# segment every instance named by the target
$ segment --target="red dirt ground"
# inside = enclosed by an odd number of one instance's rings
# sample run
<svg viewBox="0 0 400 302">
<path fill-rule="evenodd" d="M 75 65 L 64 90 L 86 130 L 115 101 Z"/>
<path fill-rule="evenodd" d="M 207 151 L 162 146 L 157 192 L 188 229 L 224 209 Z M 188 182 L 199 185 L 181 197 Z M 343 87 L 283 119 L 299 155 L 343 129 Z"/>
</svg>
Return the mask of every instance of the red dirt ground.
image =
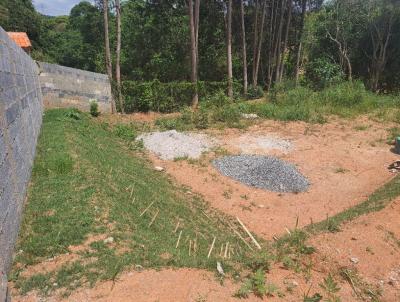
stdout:
<svg viewBox="0 0 400 302">
<path fill-rule="evenodd" d="M 255 135 L 272 135 L 291 140 L 294 146 L 292 151 L 285 153 L 280 151 L 258 150 L 258 153 L 275 155 L 296 165 L 301 172 L 310 180 L 311 184 L 308 192 L 296 194 L 289 193 L 277 193 L 249 187 L 222 175 L 211 165 L 208 158 L 203 160 L 203 164 L 193 164 L 183 161 L 163 161 L 151 155 L 151 159 L 155 165 L 164 167 L 167 173 L 174 177 L 177 182 L 191 187 L 193 191 L 202 194 L 211 206 L 229 214 L 238 217 L 254 232 L 267 239 L 285 233 L 285 228 L 293 228 L 298 216 L 300 226 L 326 219 L 327 215 L 331 216 L 361 202 L 374 191 L 394 176 L 386 167 L 399 157 L 390 151 L 390 146 L 386 144 L 387 131 L 383 125 L 364 120 L 356 121 L 336 121 L 323 125 L 311 125 L 299 122 L 287 123 L 268 121 L 245 130 L 228 129 L 207 132 L 223 142 L 223 147 L 232 153 L 240 153 L 237 146 L 237 139 L 243 133 Z M 357 131 L 353 128 L 357 125 L 369 125 L 365 131 Z"/>
<path fill-rule="evenodd" d="M 355 121 L 333 121 L 323 125 L 311 125 L 304 123 L 285 123 L 269 121 L 251 127 L 245 131 L 233 129 L 206 131 L 224 143 L 222 147 L 233 153 L 239 153 L 237 138 L 243 133 L 255 135 L 272 135 L 291 140 L 295 148 L 288 153 L 266 150 L 256 150 L 262 154 L 272 154 L 295 164 L 304 175 L 309 178 L 311 185 L 308 192 L 296 194 L 281 194 L 248 187 L 221 175 L 208 162 L 216 154 L 209 154 L 197 163 L 164 161 L 149 155 L 154 164 L 163 167 L 177 182 L 191 187 L 193 191 L 202 194 L 211 206 L 241 219 L 252 231 L 266 239 L 285 233 L 285 228 L 292 228 L 298 216 L 300 226 L 325 219 L 327 215 L 331 216 L 361 202 L 375 190 L 393 177 L 386 167 L 398 158 L 386 143 L 387 126 L 363 119 Z M 305 276 L 294 273 L 275 265 L 265 279 L 278 286 L 283 296 L 267 297 L 263 299 L 251 296 L 246 301 L 303 301 L 303 295 L 311 286 L 310 294 L 323 291 L 318 284 L 331 272 L 340 284 L 341 289 L 339 295 L 343 301 L 359 301 L 350 285 L 338 277 L 338 271 L 342 266 L 356 269 L 363 280 L 382 289 L 383 293 L 382 301 L 394 302 L 400 300 L 400 199 L 380 212 L 366 215 L 344 225 L 341 232 L 318 235 L 310 240 L 310 244 L 316 247 L 317 252 L 308 259 L 313 262 L 310 279 L 306 282 Z M 241 286 L 231 280 L 226 280 L 222 286 L 213 273 L 190 269 L 166 270 L 159 271 L 151 270 L 140 272 L 133 271 L 122 274 L 115 284 L 108 282 L 99 283 L 93 289 L 81 288 L 64 301 L 141 301 L 239 301 L 231 295 Z M 15 293 L 12 301 L 63 301 L 58 295 L 42 300 L 33 292 L 23 297 Z M 297 285 L 290 293 L 287 288 L 294 280 Z M 353 128 L 361 125 L 368 127 L 360 132 Z M 350 257 L 357 257 L 359 261 L 356 265 L 350 261 Z"/>
</svg>

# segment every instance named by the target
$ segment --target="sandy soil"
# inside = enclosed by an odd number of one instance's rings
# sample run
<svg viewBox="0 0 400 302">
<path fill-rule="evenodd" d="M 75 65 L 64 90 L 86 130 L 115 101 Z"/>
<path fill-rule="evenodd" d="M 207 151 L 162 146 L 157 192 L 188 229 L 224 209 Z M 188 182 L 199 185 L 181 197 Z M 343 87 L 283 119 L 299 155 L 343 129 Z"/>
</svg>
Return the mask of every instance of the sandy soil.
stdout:
<svg viewBox="0 0 400 302">
<path fill-rule="evenodd" d="M 327 215 L 331 216 L 361 202 L 375 190 L 394 176 L 386 167 L 399 157 L 390 151 L 390 146 L 386 144 L 387 131 L 383 125 L 364 120 L 355 122 L 345 121 L 337 121 L 322 125 L 309 125 L 305 123 L 285 123 L 270 121 L 252 127 L 246 130 L 246 134 L 251 133 L 257 136 L 264 135 L 271 135 L 292 141 L 292 148 L 291 152 L 276 150 L 256 150 L 258 154 L 271 154 L 294 164 L 311 182 L 309 190 L 304 193 L 295 194 L 270 192 L 246 186 L 220 174 L 209 162 L 211 156 L 198 165 L 182 161 L 163 161 L 150 154 L 150 156 L 155 165 L 164 167 L 167 173 L 174 177 L 177 182 L 191 187 L 193 191 L 202 194 L 211 206 L 238 217 L 253 231 L 267 239 L 284 233 L 286 228 L 292 228 L 298 216 L 300 226 L 326 219 Z M 234 129 L 207 132 L 222 141 L 222 147 L 233 153 L 240 153 L 237 141 L 245 132 Z M 365 131 L 357 131 L 353 128 L 357 125 L 369 125 Z"/>
<path fill-rule="evenodd" d="M 380 212 L 362 216 L 349 223 L 345 224 L 340 232 L 334 234 L 330 233 L 318 235 L 308 242 L 316 248 L 316 253 L 303 260 L 312 263 L 310 275 L 307 282 L 305 276 L 284 269 L 277 263 L 266 276 L 267 282 L 272 283 L 278 287 L 281 294 L 280 298 L 276 293 L 273 297 L 258 298 L 251 294 L 245 301 L 303 301 L 303 295 L 309 291 L 309 296 L 319 291 L 325 298 L 326 295 L 319 285 L 330 272 L 339 284 L 340 289 L 338 296 L 344 301 L 360 301 L 349 284 L 338 276 L 339 269 L 345 267 L 356 270 L 363 280 L 367 282 L 374 288 L 380 288 L 382 292 L 381 301 L 391 302 L 400 301 L 400 198 L 391 205 Z M 82 288 L 75 292 L 70 297 L 62 299 L 57 294 L 47 298 L 40 298 L 34 291 L 23 297 L 13 294 L 13 301 L 23 302 L 49 301 L 47 302 L 64 301 L 78 302 L 91 301 L 109 302 L 132 301 L 148 302 L 159 301 L 171 302 L 190 301 L 196 302 L 203 301 L 241 301 L 233 295 L 241 285 L 227 278 L 221 285 L 214 273 L 191 269 L 167 269 L 158 271 L 154 270 L 126 272 L 119 277 L 115 283 L 110 281 L 97 284 L 94 288 Z M 356 264 L 351 262 L 350 259 L 355 257 L 360 261 Z"/>
<path fill-rule="evenodd" d="M 249 187 L 221 175 L 208 163 L 216 154 L 208 154 L 201 162 L 190 163 L 186 161 L 163 161 L 150 154 L 154 165 L 161 166 L 179 183 L 189 186 L 195 192 L 202 194 L 211 206 L 239 218 L 254 232 L 267 239 L 283 234 L 286 228 L 292 228 L 298 216 L 300 226 L 322 220 L 362 201 L 376 189 L 392 178 L 393 174 L 386 167 L 398 158 L 386 143 L 388 125 L 384 126 L 364 119 L 355 121 L 333 121 L 324 125 L 310 125 L 303 123 L 285 123 L 269 121 L 253 126 L 245 131 L 233 129 L 221 131 L 213 130 L 207 132 L 221 141 L 223 147 L 231 153 L 240 153 L 240 137 L 245 134 L 272 136 L 290 140 L 292 147 L 289 151 L 261 149 L 251 146 L 250 151 L 259 154 L 272 154 L 297 165 L 298 169 L 312 182 L 308 192 L 296 194 L 279 194 Z M 310 294 L 322 291 L 318 284 L 330 273 L 336 274 L 341 267 L 355 268 L 364 280 L 383 289 L 383 301 L 400 301 L 400 199 L 383 211 L 360 217 L 344 226 L 342 232 L 331 234 L 323 234 L 311 239 L 310 243 L 317 248 L 317 252 L 307 260 L 313 263 L 310 279 L 307 283 L 305 277 L 284 269 L 277 264 L 267 276 L 267 280 L 277 285 L 284 296 L 260 299 L 251 295 L 246 301 L 303 301 L 303 294 L 310 290 Z M 221 285 L 213 273 L 190 269 L 166 270 L 159 271 L 127 272 L 121 275 L 115 284 L 111 282 L 98 283 L 94 289 L 83 288 L 72 294 L 66 301 L 228 301 L 239 301 L 231 295 L 241 286 L 229 279 Z M 358 301 L 351 286 L 342 279 L 339 294 L 343 301 Z M 23 297 L 14 294 L 13 301 L 63 301 L 57 296 L 40 300 L 35 292 Z M 362 132 L 353 128 L 360 125 L 368 127 Z M 351 257 L 359 259 L 357 264 L 350 262 Z M 296 284 L 290 292 L 286 289 L 294 282 Z"/>
</svg>

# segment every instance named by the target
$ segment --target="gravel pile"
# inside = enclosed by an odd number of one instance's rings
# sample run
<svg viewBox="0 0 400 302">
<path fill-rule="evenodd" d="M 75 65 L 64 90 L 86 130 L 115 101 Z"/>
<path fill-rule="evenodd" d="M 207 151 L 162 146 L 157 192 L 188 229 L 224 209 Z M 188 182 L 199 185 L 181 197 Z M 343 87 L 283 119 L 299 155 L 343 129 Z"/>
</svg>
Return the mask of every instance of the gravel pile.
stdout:
<svg viewBox="0 0 400 302">
<path fill-rule="evenodd" d="M 292 150 L 292 143 L 288 140 L 277 137 L 271 136 L 255 136 L 246 134 L 239 137 L 237 141 L 238 145 L 242 152 L 251 154 L 259 150 L 269 151 L 270 150 L 278 150 L 286 153 Z"/>
<path fill-rule="evenodd" d="M 276 192 L 302 192 L 307 190 L 309 183 L 307 179 L 299 172 L 295 166 L 277 158 L 269 156 L 247 155 L 239 155 L 235 156 L 228 156 L 217 159 L 213 161 L 213 165 L 224 175 L 232 178 L 247 185 Z"/>
<path fill-rule="evenodd" d="M 145 148 L 156 154 L 159 157 L 164 160 L 171 160 L 178 158 L 186 157 L 195 159 L 200 157 L 202 153 L 211 149 L 216 144 L 205 135 L 193 133 L 181 133 L 174 130 L 169 131 L 161 132 L 154 132 L 149 134 L 145 134 L 138 137 L 137 140 L 143 140 Z"/>
</svg>

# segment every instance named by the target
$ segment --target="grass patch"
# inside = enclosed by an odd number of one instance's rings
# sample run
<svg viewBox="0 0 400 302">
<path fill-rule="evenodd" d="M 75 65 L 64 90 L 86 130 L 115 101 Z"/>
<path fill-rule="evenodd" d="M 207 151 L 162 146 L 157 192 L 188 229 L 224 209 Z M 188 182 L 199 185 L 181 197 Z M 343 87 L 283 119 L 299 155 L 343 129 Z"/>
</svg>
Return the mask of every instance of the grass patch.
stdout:
<svg viewBox="0 0 400 302">
<path fill-rule="evenodd" d="M 49 110 L 45 114 L 36 157 L 17 248 L 22 251 L 16 257 L 13 279 L 23 294 L 35 288 L 46 294 L 57 288 L 63 288 L 68 293 L 81 284 L 93 284 L 99 280 L 114 280 L 119 273 L 135 265 L 139 265 L 145 268 L 155 268 L 169 266 L 215 269 L 216 261 L 220 261 L 227 272 L 241 264 L 244 258 L 251 258 L 247 253 L 248 249 L 229 227 L 235 224 L 226 216 L 209 209 L 206 203 L 196 195 L 187 195 L 183 188 L 175 186 L 169 178 L 155 171 L 150 164 L 128 146 L 135 135 L 131 127 L 119 126 L 109 129 L 86 114 L 79 112 L 79 120 L 67 110 Z M 65 265 L 56 271 L 45 275 L 35 275 L 29 278 L 23 277 L 17 268 L 35 264 L 58 255 L 69 252 L 69 245 L 82 245 L 91 235 L 102 234 L 114 238 L 112 245 L 101 241 L 93 243 L 81 253 L 81 259 Z M 230 260 L 219 255 L 219 247 L 228 242 L 233 251 Z M 213 253 L 207 258 L 208 251 L 215 235 L 217 239 Z M 180 245 L 175 248 L 181 231 Z"/>
</svg>

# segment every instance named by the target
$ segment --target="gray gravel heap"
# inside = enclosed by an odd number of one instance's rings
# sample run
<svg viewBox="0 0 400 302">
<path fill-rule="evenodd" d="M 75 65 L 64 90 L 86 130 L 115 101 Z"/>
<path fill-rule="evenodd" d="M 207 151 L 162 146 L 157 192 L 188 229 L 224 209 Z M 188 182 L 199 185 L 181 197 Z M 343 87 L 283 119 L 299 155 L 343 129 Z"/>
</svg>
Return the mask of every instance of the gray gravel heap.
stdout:
<svg viewBox="0 0 400 302">
<path fill-rule="evenodd" d="M 202 153 L 211 149 L 216 143 L 206 135 L 194 133 L 181 133 L 174 130 L 169 131 L 159 132 L 155 132 L 139 136 L 136 140 L 143 140 L 145 148 L 156 154 L 159 157 L 164 160 L 172 160 L 178 158 L 186 157 L 195 159 L 200 157 Z"/>
<path fill-rule="evenodd" d="M 224 175 L 232 178 L 247 185 L 276 192 L 302 192 L 307 190 L 309 183 L 307 179 L 299 172 L 295 166 L 277 158 L 270 156 L 246 155 L 239 155 L 235 156 L 228 156 L 216 159 L 211 163 Z"/>
</svg>

